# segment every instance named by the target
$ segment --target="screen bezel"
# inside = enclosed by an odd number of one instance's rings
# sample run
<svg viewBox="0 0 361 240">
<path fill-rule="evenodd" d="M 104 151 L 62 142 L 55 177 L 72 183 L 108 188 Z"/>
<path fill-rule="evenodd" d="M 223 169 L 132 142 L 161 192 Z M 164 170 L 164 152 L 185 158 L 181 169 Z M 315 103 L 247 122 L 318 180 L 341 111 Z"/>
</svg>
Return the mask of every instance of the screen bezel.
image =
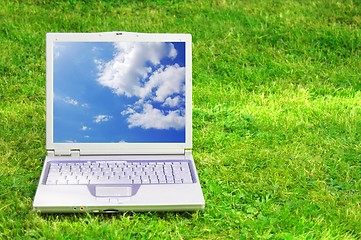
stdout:
<svg viewBox="0 0 361 240">
<path fill-rule="evenodd" d="M 184 150 L 192 148 L 192 63 L 191 34 L 160 34 L 117 32 L 110 32 L 108 33 L 48 33 L 46 36 L 46 123 L 46 146 L 48 151 L 55 151 L 55 154 L 65 155 L 69 154 L 72 150 L 79 150 L 83 155 L 116 154 L 179 154 L 184 153 Z M 185 143 L 128 143 L 124 142 L 116 143 L 58 143 L 54 142 L 53 110 L 54 106 L 53 56 L 54 51 L 53 47 L 55 42 L 118 42 L 116 41 L 141 42 L 185 42 L 185 99 L 186 113 L 185 134 Z"/>
</svg>

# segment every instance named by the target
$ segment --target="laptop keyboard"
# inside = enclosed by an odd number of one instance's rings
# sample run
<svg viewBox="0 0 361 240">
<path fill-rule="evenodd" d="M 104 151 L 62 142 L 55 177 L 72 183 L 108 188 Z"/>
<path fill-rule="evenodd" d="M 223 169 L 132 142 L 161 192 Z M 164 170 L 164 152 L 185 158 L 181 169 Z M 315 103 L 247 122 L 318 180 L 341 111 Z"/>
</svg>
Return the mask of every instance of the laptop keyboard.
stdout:
<svg viewBox="0 0 361 240">
<path fill-rule="evenodd" d="M 53 162 L 49 163 L 48 176 L 45 183 L 51 185 L 73 185 L 80 184 L 84 185 L 91 184 L 182 184 L 193 183 L 190 167 L 188 161 L 121 161 L 94 161 L 72 162 L 61 161 L 59 162 Z"/>
</svg>

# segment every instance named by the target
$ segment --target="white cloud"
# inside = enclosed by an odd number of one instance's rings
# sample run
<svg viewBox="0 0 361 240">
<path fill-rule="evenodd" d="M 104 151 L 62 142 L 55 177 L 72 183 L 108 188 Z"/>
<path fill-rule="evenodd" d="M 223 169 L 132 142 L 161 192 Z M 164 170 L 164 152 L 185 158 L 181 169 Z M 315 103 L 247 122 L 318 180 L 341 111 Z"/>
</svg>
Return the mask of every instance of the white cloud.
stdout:
<svg viewBox="0 0 361 240">
<path fill-rule="evenodd" d="M 85 108 L 90 108 L 89 104 L 85 103 L 81 103 L 77 100 L 67 96 L 68 97 L 63 97 L 55 95 L 54 98 L 55 101 L 62 102 L 72 106 L 80 107 Z"/>
<path fill-rule="evenodd" d="M 63 53 L 66 49 L 66 48 L 63 44 L 59 43 L 54 43 L 54 49 L 53 47 L 54 55 L 54 59 L 57 59 L 61 57 L 62 55 L 62 51 Z"/>
<path fill-rule="evenodd" d="M 123 115 L 127 115 L 136 113 L 136 112 L 133 108 L 129 107 L 128 106 L 127 110 L 122 111 L 121 114 Z"/>
<path fill-rule="evenodd" d="M 94 117 L 94 120 L 96 123 L 105 122 L 109 121 L 112 117 L 113 116 L 105 115 L 98 115 Z"/>
<path fill-rule="evenodd" d="M 128 117 L 129 128 L 136 127 L 141 127 L 145 129 L 152 129 L 150 128 L 159 129 L 168 129 L 173 128 L 177 130 L 184 128 L 185 124 L 185 118 L 181 114 L 180 110 L 173 111 L 169 111 L 167 114 L 159 110 L 160 109 L 153 108 L 153 106 L 149 104 L 145 104 L 142 112 L 140 113 L 136 112 L 132 114 Z"/>
<path fill-rule="evenodd" d="M 105 62 L 99 59 L 94 59 L 94 62 L 96 66 L 98 71 L 101 72 L 103 71 L 105 66 Z"/>
<path fill-rule="evenodd" d="M 111 89 L 115 94 L 138 98 L 134 103 L 129 105 L 127 109 L 120 113 L 127 116 L 128 128 L 141 127 L 145 129 L 181 129 L 185 127 L 184 109 L 172 111 L 168 108 L 175 108 L 184 104 L 185 80 L 185 68 L 177 64 L 171 65 L 162 65 L 163 60 L 173 60 L 178 54 L 172 43 L 156 42 L 147 43 L 143 42 L 120 42 L 114 44 L 116 51 L 112 60 L 108 62 L 96 59 L 94 61 L 98 70 L 98 83 Z M 104 120 L 96 119 L 96 123 Z"/>
<path fill-rule="evenodd" d="M 130 97 L 134 96 L 139 97 L 144 97 L 144 91 L 143 87 L 145 80 L 152 71 L 152 68 L 145 64 L 150 64 L 154 67 L 158 66 L 163 58 L 167 57 L 173 59 L 177 56 L 177 52 L 172 43 L 154 42 L 119 42 L 114 44 L 114 46 L 117 50 L 112 60 L 106 63 L 100 60 L 96 59 L 94 61 L 99 71 L 98 81 L 100 84 L 113 90 L 113 92 L 119 95 L 124 95 Z"/>
<path fill-rule="evenodd" d="M 99 52 L 103 50 L 102 48 L 94 46 L 95 47 L 92 47 L 91 51 L 94 52 Z"/>
<path fill-rule="evenodd" d="M 172 98 L 170 97 L 166 98 L 163 104 L 163 106 L 175 107 L 179 105 L 178 104 L 182 101 L 180 97 L 179 96 Z"/>
<path fill-rule="evenodd" d="M 154 72 L 152 76 L 150 76 L 149 81 L 147 85 L 148 90 L 151 91 L 151 89 L 156 89 L 155 94 L 153 100 L 160 102 L 164 102 L 166 98 L 174 94 L 182 94 L 184 91 L 185 72 L 185 68 L 181 67 L 177 64 L 171 66 L 167 66 L 165 69 L 161 68 Z"/>
<path fill-rule="evenodd" d="M 66 97 L 64 100 L 65 102 L 71 105 L 75 105 L 74 106 L 78 105 L 78 101 L 69 97 Z"/>
<path fill-rule="evenodd" d="M 92 129 L 86 126 L 82 126 L 81 129 L 83 131 L 91 130 Z"/>
</svg>

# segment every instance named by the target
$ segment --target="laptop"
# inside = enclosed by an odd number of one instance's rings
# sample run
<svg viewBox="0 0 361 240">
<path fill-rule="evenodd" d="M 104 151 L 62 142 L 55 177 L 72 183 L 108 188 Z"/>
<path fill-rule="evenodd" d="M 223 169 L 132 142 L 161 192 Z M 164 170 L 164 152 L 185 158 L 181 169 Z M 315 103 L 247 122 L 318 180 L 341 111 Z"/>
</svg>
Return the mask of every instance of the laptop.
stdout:
<svg viewBox="0 0 361 240">
<path fill-rule="evenodd" d="M 106 32 L 104 33 L 47 33 L 46 38 L 46 146 L 47 154 L 33 203 L 33 210 L 45 213 L 91 212 L 98 213 L 112 213 L 122 211 L 188 211 L 204 209 L 205 202 L 192 155 L 192 69 L 191 34 L 157 34 L 122 32 Z"/>
</svg>

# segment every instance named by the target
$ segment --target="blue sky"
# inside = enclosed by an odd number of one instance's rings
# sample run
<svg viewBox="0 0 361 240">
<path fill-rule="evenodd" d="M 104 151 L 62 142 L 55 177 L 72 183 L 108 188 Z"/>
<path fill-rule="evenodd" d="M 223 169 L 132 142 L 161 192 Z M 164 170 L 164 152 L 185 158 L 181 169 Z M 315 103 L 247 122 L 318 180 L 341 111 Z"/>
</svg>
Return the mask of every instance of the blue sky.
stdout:
<svg viewBox="0 0 361 240">
<path fill-rule="evenodd" d="M 185 143 L 185 42 L 179 42 L 173 43 L 167 42 L 56 42 L 54 46 L 54 143 L 72 142 L 85 143 L 112 143 L 117 142 L 146 143 L 166 143 L 170 142 Z"/>
</svg>

